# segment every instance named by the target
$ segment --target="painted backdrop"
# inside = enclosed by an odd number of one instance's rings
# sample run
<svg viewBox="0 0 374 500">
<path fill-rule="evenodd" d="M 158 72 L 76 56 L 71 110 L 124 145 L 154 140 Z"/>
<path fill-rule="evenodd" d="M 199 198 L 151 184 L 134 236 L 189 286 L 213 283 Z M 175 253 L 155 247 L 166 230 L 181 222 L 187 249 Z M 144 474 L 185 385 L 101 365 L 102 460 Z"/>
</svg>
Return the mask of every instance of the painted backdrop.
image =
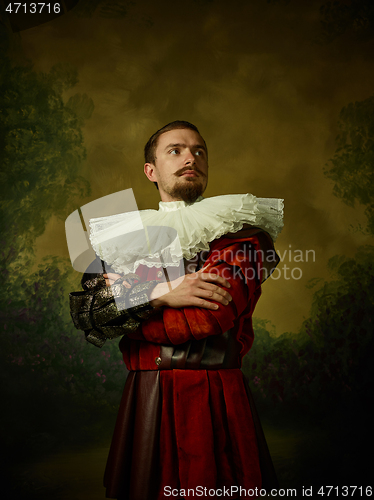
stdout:
<svg viewBox="0 0 374 500">
<path fill-rule="evenodd" d="M 2 271 L 1 310 L 3 345 L 0 355 L 5 411 L 1 413 L 4 483 L 9 498 L 96 499 L 105 498 L 101 480 L 114 421 L 126 373 L 115 343 L 100 350 L 86 343 L 69 319 L 68 291 L 79 289 L 79 274 L 70 267 L 63 223 L 69 214 L 85 203 L 120 190 L 133 188 L 139 209 L 158 208 L 158 192 L 144 175 L 142 150 L 151 133 L 176 118 L 196 123 L 209 148 L 210 180 L 205 196 L 249 192 L 259 196 L 285 199 L 285 226 L 276 245 L 282 260 L 278 272 L 265 283 L 255 317 L 256 342 L 243 367 L 251 382 L 282 488 L 296 488 L 301 498 L 302 488 L 332 486 L 354 485 L 365 488 L 370 482 L 365 446 L 369 431 L 369 382 L 372 378 L 373 262 L 374 203 L 373 199 L 374 117 L 374 9 L 370 0 L 309 1 L 255 0 L 223 0 L 141 1 L 84 0 L 61 3 L 64 11 L 58 16 L 28 21 L 3 13 L 9 2 L 3 2 L 1 22 L 0 110 Z"/>
</svg>

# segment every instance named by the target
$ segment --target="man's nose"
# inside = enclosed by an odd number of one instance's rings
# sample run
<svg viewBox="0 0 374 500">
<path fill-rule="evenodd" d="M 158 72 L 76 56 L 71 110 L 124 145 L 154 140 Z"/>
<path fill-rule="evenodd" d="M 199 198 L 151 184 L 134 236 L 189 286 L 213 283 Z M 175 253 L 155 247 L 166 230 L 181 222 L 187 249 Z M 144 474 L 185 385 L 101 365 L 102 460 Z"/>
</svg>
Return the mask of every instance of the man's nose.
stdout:
<svg viewBox="0 0 374 500">
<path fill-rule="evenodd" d="M 195 156 L 189 149 L 188 151 L 185 158 L 185 164 L 188 165 L 192 164 L 191 165 L 195 164 L 195 160 L 196 160 Z"/>
</svg>

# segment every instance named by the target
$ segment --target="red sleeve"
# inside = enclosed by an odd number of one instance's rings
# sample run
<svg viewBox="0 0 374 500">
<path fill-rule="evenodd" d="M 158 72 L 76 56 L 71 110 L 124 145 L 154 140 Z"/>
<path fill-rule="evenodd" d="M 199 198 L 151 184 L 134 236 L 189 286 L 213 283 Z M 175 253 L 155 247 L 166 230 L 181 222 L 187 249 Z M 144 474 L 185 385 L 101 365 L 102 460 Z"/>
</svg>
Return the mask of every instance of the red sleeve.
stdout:
<svg viewBox="0 0 374 500">
<path fill-rule="evenodd" d="M 234 322 L 245 310 L 260 285 L 259 273 L 261 266 L 260 260 L 255 261 L 254 256 L 260 255 L 256 252 L 260 247 L 256 236 L 235 240 L 227 238 L 222 238 L 211 244 L 210 253 L 205 264 L 212 263 L 210 270 L 217 273 L 229 281 L 231 288 L 227 289 L 231 295 L 233 300 L 227 305 L 218 304 L 220 308 L 215 311 L 197 307 L 187 307 L 178 309 L 167 307 L 163 308 L 163 315 L 143 322 L 141 326 L 141 335 L 143 339 L 149 342 L 167 344 L 180 344 L 192 339 L 201 339 L 213 335 L 221 334 L 234 326 Z M 139 339 L 139 333 L 135 337 Z M 251 253 L 248 248 L 252 248 Z"/>
</svg>

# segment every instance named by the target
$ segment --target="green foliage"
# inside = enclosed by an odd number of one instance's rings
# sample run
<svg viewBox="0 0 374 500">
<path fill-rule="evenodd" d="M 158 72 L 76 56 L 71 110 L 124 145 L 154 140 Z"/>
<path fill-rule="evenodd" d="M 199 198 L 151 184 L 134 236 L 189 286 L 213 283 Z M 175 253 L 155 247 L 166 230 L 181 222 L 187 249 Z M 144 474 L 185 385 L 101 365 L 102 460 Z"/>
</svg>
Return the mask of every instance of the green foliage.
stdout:
<svg viewBox="0 0 374 500">
<path fill-rule="evenodd" d="M 302 405 L 302 396 L 294 385 L 294 379 L 299 377 L 303 364 L 299 351 L 300 349 L 297 339 L 297 335 L 285 333 L 279 337 L 275 337 L 274 328 L 267 320 L 257 320 L 254 320 L 255 341 L 252 348 L 248 354 L 244 357 L 243 364 L 243 370 L 250 380 L 252 389 L 257 402 L 260 407 L 275 409 L 281 403 L 299 402 Z"/>
<path fill-rule="evenodd" d="M 99 437 L 104 433 L 97 428 L 114 413 L 124 381 L 126 371 L 115 343 L 100 351 L 86 342 L 82 333 L 74 329 L 69 313 L 68 292 L 79 289 L 78 274 L 71 269 L 70 262 L 55 258 L 45 259 L 34 273 L 33 247 L 36 237 L 44 232 L 46 224 L 52 215 L 63 219 L 77 207 L 77 199 L 89 193 L 89 183 L 79 175 L 86 154 L 81 127 L 93 112 L 93 101 L 85 95 L 77 94 L 64 103 L 62 93 L 75 85 L 78 80 L 76 70 L 70 66 L 57 64 L 47 73 L 35 72 L 30 65 L 14 64 L 2 54 L 0 70 L 0 154 L 1 158 L 0 185 L 1 200 L 0 205 L 1 254 L 0 325 L 2 344 L 0 352 L 0 369 L 2 381 L 2 397 L 8 411 L 1 413 L 1 439 L 10 461 L 12 456 L 12 450 L 16 450 L 15 460 L 22 458 L 20 448 L 26 454 L 46 450 L 55 443 L 70 440 L 79 441 L 96 432 Z"/>
<path fill-rule="evenodd" d="M 75 114 L 79 120 L 81 125 L 83 125 L 85 120 L 89 119 L 92 114 L 94 109 L 94 105 L 92 99 L 85 94 L 82 95 L 78 93 L 71 97 L 66 104 L 66 107 L 72 110 Z"/>
<path fill-rule="evenodd" d="M 14 439 L 21 444 L 26 452 L 34 452 L 34 442 L 42 431 L 49 436 L 43 446 L 47 447 L 63 441 L 81 441 L 95 434 L 99 439 L 103 436 L 109 438 L 108 433 L 99 428 L 116 410 L 127 373 L 116 343 L 109 344 L 101 350 L 85 342 L 83 333 L 74 328 L 69 313 L 68 290 L 79 289 L 78 276 L 71 268 L 70 262 L 55 258 L 48 258 L 41 263 L 37 271 L 31 274 L 24 272 L 11 285 L 12 290 L 2 291 L 0 311 L 2 334 L 2 348 L 0 354 L 0 370 L 3 383 L 3 398 L 7 407 L 13 411 L 0 414 L 2 440 L 10 449 L 15 446 Z M 28 415 L 27 423 L 23 423 L 25 411 Z"/>
<path fill-rule="evenodd" d="M 24 244 L 24 248 L 30 249 L 35 238 L 43 233 L 47 222 L 53 214 L 62 219 L 76 208 L 74 201 L 79 197 L 87 195 L 89 191 L 88 182 L 79 175 L 80 166 L 86 154 L 80 127 L 81 123 L 75 112 L 71 101 L 68 107 L 63 101 L 62 92 L 77 84 L 77 71 L 66 65 L 55 65 L 48 74 L 34 72 L 31 66 L 14 65 L 8 58 L 2 57 L 0 68 L 0 155 L 2 159 L 0 175 L 0 230 L 11 239 L 17 234 L 19 245 Z"/>
<path fill-rule="evenodd" d="M 366 207 L 365 212 L 368 220 L 367 229 L 370 233 L 374 234 L 374 111 L 374 96 L 361 102 L 351 103 L 342 109 L 340 114 L 339 125 L 340 132 L 337 138 L 338 147 L 334 156 L 325 170 L 325 175 L 335 182 L 333 192 L 347 204 L 353 207 L 356 201 Z"/>
<path fill-rule="evenodd" d="M 328 43 L 347 33 L 351 34 L 357 40 L 366 41 L 374 36 L 374 5 L 372 0 L 343 0 L 338 1 L 331 1 L 327 2 L 320 7 L 320 17 L 322 28 L 322 35 L 319 42 Z"/>
<path fill-rule="evenodd" d="M 253 390 L 261 407 L 274 408 L 283 403 L 290 408 L 298 408 L 313 415 L 324 414 L 349 406 L 349 402 L 364 405 L 371 390 L 370 384 L 374 374 L 370 357 L 373 349 L 374 299 L 374 247 L 366 246 L 359 249 L 355 258 L 335 257 L 329 261 L 329 266 L 336 278 L 332 281 L 323 283 L 314 294 L 311 315 L 303 324 L 299 334 L 284 334 L 276 338 L 273 332 L 269 334 L 267 322 L 254 322 L 255 341 L 251 350 L 244 360 L 243 369 L 251 381 Z"/>
</svg>

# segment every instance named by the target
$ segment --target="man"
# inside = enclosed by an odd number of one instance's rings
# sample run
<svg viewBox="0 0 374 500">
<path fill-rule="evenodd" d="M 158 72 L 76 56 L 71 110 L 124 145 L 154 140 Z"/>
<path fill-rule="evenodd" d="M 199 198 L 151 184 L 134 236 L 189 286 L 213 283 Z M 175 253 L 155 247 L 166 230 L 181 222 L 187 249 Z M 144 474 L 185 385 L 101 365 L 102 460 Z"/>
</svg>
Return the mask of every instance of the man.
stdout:
<svg viewBox="0 0 374 500">
<path fill-rule="evenodd" d="M 154 223 L 174 228 L 180 238 L 186 274 L 170 260 L 164 263 L 168 281 L 162 279 L 159 267 L 136 264 L 136 274 L 110 272 L 100 276 L 85 275 L 82 281 L 85 291 L 71 294 L 72 316 L 76 326 L 86 331 L 86 338 L 100 347 L 107 338 L 123 335 L 120 346 L 129 373 L 121 403 L 105 473 L 105 483 L 108 498 L 143 500 L 197 496 L 208 498 L 240 498 L 240 489 L 254 492 L 260 488 L 276 486 L 276 480 L 267 448 L 248 388 L 240 369 L 242 356 L 251 348 L 253 340 L 251 317 L 260 293 L 265 271 L 277 265 L 266 263 L 262 257 L 273 248 L 271 239 L 262 227 L 273 227 L 275 237 L 281 228 L 281 214 L 251 195 L 231 195 L 205 199 L 201 196 L 206 189 L 208 178 L 208 152 L 205 142 L 196 127 L 188 122 L 176 121 L 162 128 L 151 137 L 145 148 L 145 174 L 158 188 L 161 199 L 159 211 L 144 214 Z M 117 271 L 121 271 L 120 261 L 126 264 L 127 249 L 114 249 L 112 259 L 109 245 L 106 260 Z M 124 301 L 126 307 L 121 311 L 113 309 L 113 296 Z M 143 263 L 147 250 L 137 260 Z"/>
</svg>

